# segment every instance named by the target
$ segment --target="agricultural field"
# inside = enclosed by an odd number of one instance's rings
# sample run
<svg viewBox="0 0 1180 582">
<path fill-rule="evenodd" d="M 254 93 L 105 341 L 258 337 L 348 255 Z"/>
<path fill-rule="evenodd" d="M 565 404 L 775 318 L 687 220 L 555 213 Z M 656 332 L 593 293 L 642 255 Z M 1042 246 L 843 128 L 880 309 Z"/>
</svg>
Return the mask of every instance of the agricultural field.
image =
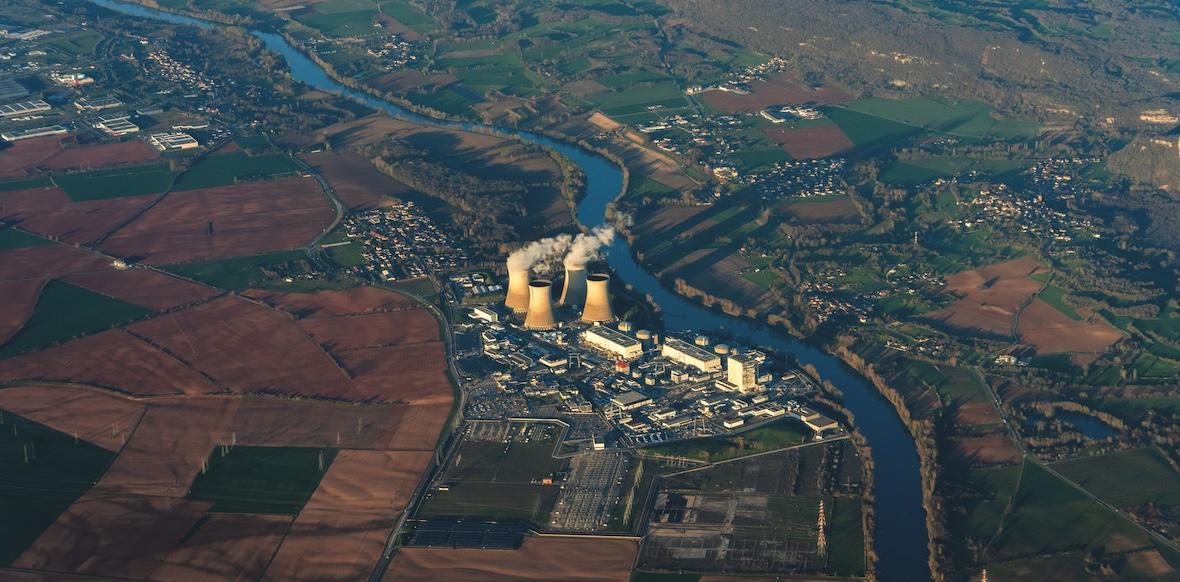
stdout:
<svg viewBox="0 0 1180 582">
<path fill-rule="evenodd" d="M 48 283 L 41 291 L 34 310 L 18 331 L 0 349 L 0 358 L 47 347 L 80 336 L 94 333 L 143 318 L 151 314 L 150 310 L 81 288 L 62 281 L 55 280 Z"/>
<path fill-rule="evenodd" d="M 226 513 L 298 514 L 313 494 L 336 455 L 336 449 L 237 446 L 232 448 L 219 448 L 213 452 L 190 487 L 187 498 L 214 502 L 211 511 Z"/>
<path fill-rule="evenodd" d="M 176 176 L 165 163 L 144 166 L 130 167 L 55 175 L 54 181 L 75 202 L 80 202 L 113 198 L 141 196 L 151 194 L 159 194 L 169 190 Z"/>
<path fill-rule="evenodd" d="M 251 155 L 241 152 L 232 152 L 203 157 L 179 176 L 175 181 L 174 190 L 181 191 L 227 186 L 244 182 L 253 182 L 297 174 L 300 170 L 300 166 L 288 156 L 280 154 Z"/>
<path fill-rule="evenodd" d="M 0 514 L 7 525 L 0 532 L 0 566 L 10 566 L 60 514 L 106 471 L 115 454 L 87 442 L 81 442 L 73 435 L 63 433 L 0 408 L 0 465 L 8 485 L 0 503 Z"/>
</svg>

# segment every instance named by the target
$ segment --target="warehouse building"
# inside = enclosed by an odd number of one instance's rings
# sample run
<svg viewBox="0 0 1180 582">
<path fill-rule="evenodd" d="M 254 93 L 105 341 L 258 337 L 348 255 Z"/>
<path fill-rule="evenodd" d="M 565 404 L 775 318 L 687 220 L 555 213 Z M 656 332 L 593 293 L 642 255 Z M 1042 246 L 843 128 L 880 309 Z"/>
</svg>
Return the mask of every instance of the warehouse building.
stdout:
<svg viewBox="0 0 1180 582">
<path fill-rule="evenodd" d="M 10 79 L 0 80 L 0 100 L 8 100 L 21 98 L 29 95 L 28 90 L 17 81 Z"/>
<path fill-rule="evenodd" d="M 48 103 L 42 100 L 31 101 L 2 105 L 0 105 L 0 117 L 11 118 L 24 116 L 51 111 L 51 107 Z"/>
<path fill-rule="evenodd" d="M 720 356 L 711 352 L 676 338 L 668 338 L 662 346 L 661 351 L 662 356 L 678 363 L 696 368 L 705 372 L 719 372 L 722 368 Z"/>
<path fill-rule="evenodd" d="M 68 133 L 67 129 L 60 125 L 53 125 L 44 127 L 0 133 L 0 138 L 10 142 L 53 135 L 60 135 Z"/>
<path fill-rule="evenodd" d="M 604 326 L 595 326 L 586 330 L 582 335 L 583 342 L 590 346 L 609 353 L 624 360 L 633 360 L 639 358 L 643 355 L 643 347 L 640 341 L 623 333 Z"/>
</svg>

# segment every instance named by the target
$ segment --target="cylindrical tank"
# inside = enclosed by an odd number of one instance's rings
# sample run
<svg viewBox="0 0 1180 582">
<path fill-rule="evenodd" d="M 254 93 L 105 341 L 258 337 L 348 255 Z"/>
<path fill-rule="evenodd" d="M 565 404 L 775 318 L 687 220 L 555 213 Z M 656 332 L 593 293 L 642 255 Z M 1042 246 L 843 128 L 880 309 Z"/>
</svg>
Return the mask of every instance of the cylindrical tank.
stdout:
<svg viewBox="0 0 1180 582">
<path fill-rule="evenodd" d="M 710 344 L 710 340 L 707 336 L 701 335 L 695 336 L 694 343 L 698 346 L 705 347 Z"/>
<path fill-rule="evenodd" d="M 631 332 L 633 328 L 632 323 L 627 321 L 621 321 L 618 325 L 618 330 L 622 332 Z"/>
<path fill-rule="evenodd" d="M 641 329 L 635 332 L 636 338 L 642 341 L 647 341 L 652 339 L 652 331 L 645 329 Z"/>
<path fill-rule="evenodd" d="M 719 343 L 714 346 L 713 350 L 715 354 L 722 355 L 728 355 L 731 350 L 729 344 Z"/>
</svg>

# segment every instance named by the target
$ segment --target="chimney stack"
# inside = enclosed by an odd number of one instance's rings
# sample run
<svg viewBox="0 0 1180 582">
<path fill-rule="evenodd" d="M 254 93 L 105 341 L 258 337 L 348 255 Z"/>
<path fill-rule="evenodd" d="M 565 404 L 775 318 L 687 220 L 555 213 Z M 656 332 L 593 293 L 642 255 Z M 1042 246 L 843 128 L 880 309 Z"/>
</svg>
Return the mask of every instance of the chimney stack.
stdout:
<svg viewBox="0 0 1180 582">
<path fill-rule="evenodd" d="M 609 294 L 609 288 L 610 276 L 606 274 L 595 274 L 587 276 L 586 303 L 581 317 L 582 321 L 590 323 L 609 322 L 615 319 L 611 309 Z"/>
<path fill-rule="evenodd" d="M 556 327 L 556 321 L 553 313 L 551 291 L 552 283 L 547 280 L 534 280 L 528 283 L 529 297 L 527 312 L 524 322 L 525 329 L 540 330 L 548 330 Z"/>
<path fill-rule="evenodd" d="M 515 313 L 519 314 L 524 313 L 528 310 L 530 298 L 529 285 L 529 271 L 526 269 L 513 269 L 510 267 L 508 272 L 509 278 L 506 296 L 505 305 Z"/>
<path fill-rule="evenodd" d="M 560 300 L 560 304 L 566 306 L 578 306 L 584 303 L 586 295 L 586 281 L 587 275 L 585 265 L 581 264 L 566 262 L 564 266 L 565 268 L 565 276 L 562 294 Z"/>
</svg>

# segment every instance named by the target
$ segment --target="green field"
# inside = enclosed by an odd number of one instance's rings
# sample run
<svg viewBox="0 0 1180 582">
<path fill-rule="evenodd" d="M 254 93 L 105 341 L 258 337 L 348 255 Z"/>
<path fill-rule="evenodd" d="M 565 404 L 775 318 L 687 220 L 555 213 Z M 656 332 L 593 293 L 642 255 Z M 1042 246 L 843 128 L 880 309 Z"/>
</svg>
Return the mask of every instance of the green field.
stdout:
<svg viewBox="0 0 1180 582">
<path fill-rule="evenodd" d="M 152 164 L 150 165 L 56 175 L 53 180 L 75 202 L 113 198 L 157 194 L 167 191 L 172 184 L 175 175 L 166 164 Z"/>
<path fill-rule="evenodd" d="M 174 190 L 179 191 L 230 185 L 239 182 L 265 180 L 298 172 L 302 169 L 293 159 L 283 154 L 270 154 L 253 156 L 240 152 L 212 155 L 203 158 L 176 179 Z"/>
<path fill-rule="evenodd" d="M 149 310 L 54 279 L 42 289 L 33 313 L 18 332 L 0 348 L 0 358 L 46 347 L 78 336 L 91 334 L 143 318 L 151 314 Z"/>
<path fill-rule="evenodd" d="M 863 576 L 865 567 L 864 529 L 862 523 L 862 500 L 858 497 L 830 497 L 831 505 L 828 509 L 830 513 L 830 534 L 828 554 L 828 571 L 838 576 Z"/>
<path fill-rule="evenodd" d="M 381 11 L 390 16 L 402 24 L 422 34 L 428 34 L 437 31 L 440 27 L 431 17 L 406 0 L 382 0 L 380 4 Z"/>
<path fill-rule="evenodd" d="M 1054 463 L 1053 468 L 1060 473 L 1107 503 L 1120 509 L 1140 506 L 1149 503 L 1163 508 L 1180 504 L 1180 476 L 1168 463 L 1161 452 L 1154 448 L 1136 450 L 1115 452 L 1096 456 Z"/>
<path fill-rule="evenodd" d="M 1076 321 L 1083 320 L 1082 316 L 1071 306 L 1064 301 L 1067 294 L 1063 289 L 1052 285 L 1046 285 L 1044 289 L 1038 297 L 1063 314 Z"/>
<path fill-rule="evenodd" d="M 297 514 L 310 498 L 335 457 L 337 450 L 313 448 L 232 446 L 215 448 L 207 461 L 207 468 L 195 478 L 187 496 L 188 499 L 213 501 L 211 511 L 233 513 Z"/>
<path fill-rule="evenodd" d="M 1150 546 L 1147 536 L 1123 517 L 1103 507 L 1072 486 L 1032 461 L 1026 461 L 1019 488 L 1013 499 L 1011 513 L 1005 518 L 1003 530 L 989 548 L 988 557 L 997 560 L 1003 560 L 1075 550 L 1083 550 L 1096 548 L 1111 550 Z"/>
<path fill-rule="evenodd" d="M 474 115 L 474 111 L 471 107 L 476 102 L 453 88 L 448 87 L 428 94 L 422 93 L 411 93 L 406 96 L 407 100 L 417 105 L 435 110 L 446 114 L 465 117 Z"/>
<path fill-rule="evenodd" d="M 76 442 L 75 438 L 5 411 L 0 411 L 0 467 L 6 487 L 0 500 L 0 556 L 0 566 L 9 566 L 71 504 L 99 479 L 113 460 L 116 454 L 85 442 Z"/>
<path fill-rule="evenodd" d="M 993 117 L 991 107 L 981 102 L 973 101 L 952 101 L 924 97 L 902 100 L 875 98 L 860 99 L 838 107 L 827 107 L 828 115 L 858 147 L 887 147 L 898 144 L 919 133 L 925 132 L 942 133 L 973 143 L 991 140 L 1014 141 L 1025 141 L 1035 138 L 1039 130 L 1035 123 L 1018 120 L 1003 120 Z M 909 164 L 913 167 L 897 169 L 891 177 L 895 180 L 902 181 L 917 180 L 944 169 Z"/>
<path fill-rule="evenodd" d="M 242 290 L 259 284 L 272 278 L 265 271 L 279 269 L 286 270 L 301 263 L 306 260 L 305 252 L 294 250 L 251 256 L 169 265 L 162 267 L 168 271 L 219 288 L 231 290 Z"/>
<path fill-rule="evenodd" d="M 88 29 L 81 29 L 50 37 L 45 43 L 74 57 L 94 55 L 97 45 L 105 38 L 101 33 Z"/>
<path fill-rule="evenodd" d="M 1097 408 L 1123 418 L 1131 420 L 1139 420 L 1148 410 L 1153 410 L 1162 415 L 1171 415 L 1180 412 L 1180 397 L 1150 397 L 1146 398 L 1124 399 L 1104 399 L 1097 404 Z"/>
<path fill-rule="evenodd" d="M 683 458 L 707 462 L 714 462 L 746 456 L 802 443 L 809 431 L 797 421 L 789 419 L 774 422 L 739 434 L 689 440 L 643 448 L 645 454 L 667 457 Z"/>
<path fill-rule="evenodd" d="M 49 240 L 8 227 L 6 228 L 0 228 L 0 251 L 50 244 L 53 244 Z"/>
<path fill-rule="evenodd" d="M 0 192 L 12 191 L 26 189 L 50 187 L 52 184 L 48 177 L 44 176 L 34 178 L 0 181 Z"/>
</svg>

